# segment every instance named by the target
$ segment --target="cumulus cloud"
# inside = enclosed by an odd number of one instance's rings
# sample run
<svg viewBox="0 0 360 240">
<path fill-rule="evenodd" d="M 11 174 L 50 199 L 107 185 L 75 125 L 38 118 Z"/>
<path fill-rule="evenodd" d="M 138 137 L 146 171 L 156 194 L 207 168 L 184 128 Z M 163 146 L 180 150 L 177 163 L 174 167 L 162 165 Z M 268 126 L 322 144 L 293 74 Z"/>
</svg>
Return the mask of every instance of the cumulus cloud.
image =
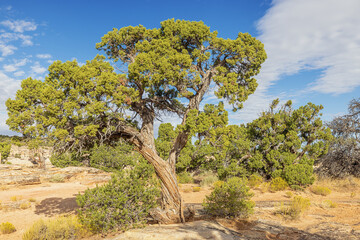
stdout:
<svg viewBox="0 0 360 240">
<path fill-rule="evenodd" d="M 12 45 L 7 45 L 0 42 L 0 48 L 1 56 L 5 57 L 6 56 L 14 54 L 14 51 L 17 50 L 17 47 L 16 47 Z"/>
<path fill-rule="evenodd" d="M 3 65 L 3 68 L 5 72 L 13 72 L 18 70 L 18 68 L 24 66 L 28 61 L 29 60 L 25 58 L 25 59 L 15 61 L 13 64 L 7 64 Z"/>
<path fill-rule="evenodd" d="M 5 21 L 0 22 L 0 24 L 6 27 L 15 32 L 24 33 L 22 32 L 29 31 L 35 31 L 37 28 L 37 24 L 36 24 L 33 22 L 22 20 L 12 20 L 14 21 L 9 20 L 5 20 Z"/>
<path fill-rule="evenodd" d="M 45 73 L 47 70 L 47 69 L 41 66 L 39 62 L 35 62 L 36 63 L 32 66 L 31 67 L 32 74 L 33 73 L 37 75 L 40 75 Z"/>
<path fill-rule="evenodd" d="M 37 54 L 36 57 L 42 59 L 50 59 L 52 56 L 49 54 Z"/>
<path fill-rule="evenodd" d="M 321 76 L 314 82 L 308 85 L 304 90 L 336 95 L 350 92 L 360 85 L 360 31 L 356 30 L 360 27 L 360 15 L 358 11 L 360 7 L 360 0 L 346 0 L 342 1 L 334 0 L 274 0 L 269 10 L 258 22 L 257 27 L 260 33 L 259 39 L 263 42 L 268 56 L 257 79 L 259 80 L 259 86 L 255 93 L 245 104 L 244 112 L 249 116 L 256 118 L 259 111 L 270 103 L 274 97 L 269 95 L 268 90 L 277 80 L 303 71 L 316 69 L 322 71 Z"/>
</svg>

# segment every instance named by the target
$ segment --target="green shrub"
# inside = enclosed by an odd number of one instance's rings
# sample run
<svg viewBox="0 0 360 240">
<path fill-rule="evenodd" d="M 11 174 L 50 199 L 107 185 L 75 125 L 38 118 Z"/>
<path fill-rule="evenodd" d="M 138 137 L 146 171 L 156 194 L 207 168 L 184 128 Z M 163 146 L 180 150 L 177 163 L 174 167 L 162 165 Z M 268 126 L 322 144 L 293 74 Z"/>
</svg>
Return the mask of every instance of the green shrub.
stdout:
<svg viewBox="0 0 360 240">
<path fill-rule="evenodd" d="M 201 191 L 201 187 L 193 187 L 192 190 L 194 192 L 200 192 Z"/>
<path fill-rule="evenodd" d="M 238 177 L 243 178 L 247 177 L 249 173 L 248 172 L 244 167 L 235 162 L 231 162 L 225 169 L 224 167 L 218 168 L 218 173 L 219 179 L 224 180 L 233 177 Z"/>
<path fill-rule="evenodd" d="M 79 157 L 74 153 L 66 152 L 64 153 L 54 153 L 50 158 L 51 163 L 55 166 L 61 168 L 67 167 L 70 166 L 80 166 L 83 164 L 80 157 Z"/>
<path fill-rule="evenodd" d="M 280 177 L 277 177 L 273 179 L 272 180 L 270 184 L 270 190 L 274 192 L 279 191 L 285 190 L 288 186 L 287 182 Z"/>
<path fill-rule="evenodd" d="M 256 174 L 252 174 L 249 178 L 248 180 L 248 184 L 251 188 L 255 188 L 261 186 L 259 185 L 263 182 L 263 178 L 260 175 Z"/>
<path fill-rule="evenodd" d="M 310 188 L 311 192 L 312 192 L 317 195 L 327 196 L 328 195 L 332 192 L 331 191 L 329 188 L 320 186 L 313 186 Z"/>
<path fill-rule="evenodd" d="M 313 166 L 308 164 L 296 164 L 294 165 L 290 165 L 285 167 L 283 171 L 283 177 L 288 184 L 290 185 L 294 185 L 305 186 L 313 184 L 315 180 L 315 178 L 313 174 Z"/>
<path fill-rule="evenodd" d="M 193 179 L 190 173 L 189 173 L 185 171 L 183 172 L 182 172 L 178 174 L 177 173 L 178 182 L 182 184 L 191 183 L 193 183 Z"/>
<path fill-rule="evenodd" d="M 2 142 L 0 142 L 0 147 L 1 159 L 0 163 L 4 163 L 5 161 L 8 157 L 10 153 L 11 146 L 10 142 L 6 141 Z"/>
<path fill-rule="evenodd" d="M 14 155 L 15 158 L 20 159 L 21 158 L 21 154 L 17 153 Z"/>
<path fill-rule="evenodd" d="M 133 150 L 134 147 L 127 143 L 123 141 L 114 146 L 105 145 L 95 146 L 92 150 L 90 154 L 90 166 L 96 168 L 101 169 L 105 171 L 109 171 L 120 170 L 130 165 L 134 165 L 134 160 L 142 158 L 142 156 L 137 152 Z"/>
<path fill-rule="evenodd" d="M 226 217 L 234 217 L 243 216 L 245 217 L 253 213 L 254 202 L 249 199 L 254 195 L 248 191 L 251 189 L 246 185 L 246 180 L 237 177 L 233 177 L 215 187 L 213 191 L 210 195 L 206 197 L 203 203 L 204 208 L 207 213 L 213 216 Z"/>
<path fill-rule="evenodd" d="M 0 228 L 1 233 L 4 234 L 9 234 L 15 232 L 16 230 L 15 226 L 11 223 L 7 222 L 3 223 L 1 223 Z"/>
<path fill-rule="evenodd" d="M 22 203 L 21 203 L 19 207 L 21 207 L 19 208 L 24 210 L 27 209 L 31 207 L 31 204 L 28 202 L 24 202 Z"/>
<path fill-rule="evenodd" d="M 285 196 L 288 198 L 292 198 L 294 194 L 292 193 L 294 192 L 288 191 L 286 193 L 285 191 Z"/>
<path fill-rule="evenodd" d="M 77 202 L 80 207 L 79 212 L 79 219 L 85 226 L 95 232 L 106 232 L 110 230 L 125 229 L 141 226 L 146 220 L 150 208 L 155 207 L 157 198 L 159 193 L 154 176 L 154 170 L 150 165 L 143 161 L 134 167 L 134 169 L 128 171 L 124 170 L 112 175 L 112 179 L 105 185 L 91 189 L 86 190 L 84 194 L 77 196 Z"/>
<path fill-rule="evenodd" d="M 295 196 L 288 207 L 283 205 L 285 204 L 281 203 L 280 208 L 274 213 L 283 215 L 285 218 L 298 219 L 302 213 L 310 207 L 310 200 L 306 198 L 304 198 L 300 196 Z"/>
<path fill-rule="evenodd" d="M 51 219 L 46 221 L 42 220 L 42 219 L 36 222 L 23 234 L 22 239 L 25 240 L 42 240 L 40 239 L 48 240 L 46 239 L 56 240 L 79 239 L 87 235 L 87 231 L 78 220 L 77 216 L 70 216 L 66 217 L 62 216 L 55 219 Z"/>
</svg>

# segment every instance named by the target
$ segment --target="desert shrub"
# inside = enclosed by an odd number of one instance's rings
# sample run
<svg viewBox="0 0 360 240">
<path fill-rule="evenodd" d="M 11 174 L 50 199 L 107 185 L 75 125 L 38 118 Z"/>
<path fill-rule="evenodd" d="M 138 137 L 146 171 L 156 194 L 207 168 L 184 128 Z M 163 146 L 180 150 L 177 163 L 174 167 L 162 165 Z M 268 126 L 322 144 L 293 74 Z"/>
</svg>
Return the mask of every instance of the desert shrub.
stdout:
<svg viewBox="0 0 360 240">
<path fill-rule="evenodd" d="M 235 162 L 231 162 L 226 168 L 222 167 L 218 168 L 218 173 L 219 179 L 224 180 L 229 178 L 236 177 L 243 178 L 248 177 L 249 173 L 244 167 Z"/>
<path fill-rule="evenodd" d="M 193 179 L 190 173 L 189 173 L 185 171 L 183 172 L 182 172 L 178 174 L 177 173 L 178 182 L 182 184 L 191 183 L 193 183 Z"/>
<path fill-rule="evenodd" d="M 286 182 L 290 185 L 294 185 L 305 186 L 313 184 L 315 180 L 315 178 L 313 174 L 313 168 L 312 164 L 307 164 L 303 163 L 305 164 L 300 164 L 290 165 L 285 167 L 282 175 Z"/>
<path fill-rule="evenodd" d="M 14 155 L 15 158 L 20 159 L 21 158 L 21 154 L 17 153 Z"/>
<path fill-rule="evenodd" d="M 310 188 L 311 192 L 312 192 L 317 195 L 327 196 L 328 195 L 332 192 L 331 191 L 329 188 L 321 186 L 313 186 Z"/>
<path fill-rule="evenodd" d="M 259 187 L 260 191 L 263 193 L 268 192 L 270 189 L 271 182 L 263 182 Z"/>
<path fill-rule="evenodd" d="M 80 157 L 79 157 L 74 153 L 68 152 L 64 152 L 66 153 L 54 153 L 50 158 L 51 163 L 55 166 L 61 168 L 67 167 L 70 166 L 79 166 L 83 165 L 83 164 Z"/>
<path fill-rule="evenodd" d="M 304 198 L 300 196 L 295 196 L 292 200 L 289 206 L 284 206 L 284 204 L 282 202 L 279 208 L 279 209 L 274 213 L 283 215 L 286 218 L 294 219 L 298 219 L 302 213 L 310 207 L 310 200 L 306 198 Z"/>
<path fill-rule="evenodd" d="M 69 216 L 67 217 L 63 216 L 55 219 L 45 221 L 41 219 L 33 224 L 22 236 L 23 240 L 35 240 L 48 239 L 55 240 L 79 239 L 86 235 L 87 235 L 87 231 L 78 220 L 77 216 Z"/>
<path fill-rule="evenodd" d="M 60 183 L 65 182 L 65 181 L 64 177 L 60 174 L 56 174 L 52 176 L 51 177 L 49 180 L 51 182 L 56 183 Z"/>
<path fill-rule="evenodd" d="M 201 187 L 193 187 L 192 190 L 194 192 L 200 192 L 201 191 Z"/>
<path fill-rule="evenodd" d="M 4 163 L 8 156 L 9 156 L 10 152 L 11 146 L 10 142 L 6 141 L 2 142 L 0 142 L 0 147 L 1 159 L 0 163 Z"/>
<path fill-rule="evenodd" d="M 11 195 L 10 200 L 14 202 L 18 201 L 22 199 L 22 196 L 18 195 L 20 196 L 12 196 Z"/>
<path fill-rule="evenodd" d="M 142 161 L 131 170 L 124 170 L 112 175 L 112 179 L 105 185 L 91 189 L 86 190 L 84 194 L 77 196 L 77 202 L 80 207 L 79 212 L 79 219 L 88 228 L 95 232 L 106 232 L 110 230 L 134 228 L 142 225 L 146 220 L 149 210 L 155 206 L 159 191 L 156 185 L 157 183 L 154 177 L 154 170 L 147 162 Z"/>
<path fill-rule="evenodd" d="M 329 208 L 335 208 L 337 207 L 337 203 L 330 200 L 324 200 L 322 203 L 322 207 Z"/>
<path fill-rule="evenodd" d="M 279 191 L 285 190 L 288 186 L 287 182 L 280 177 L 277 177 L 273 179 L 272 180 L 270 184 L 270 190 L 274 192 Z"/>
<path fill-rule="evenodd" d="M 9 234 L 15 232 L 16 230 L 15 226 L 11 223 L 7 222 L 3 223 L 1 223 L 0 226 L 0 230 L 2 234 Z"/>
<path fill-rule="evenodd" d="M 209 171 L 210 172 L 206 172 L 200 175 L 200 178 L 202 178 L 202 182 L 201 180 L 200 184 L 202 187 L 212 186 L 217 180 L 218 182 L 218 177 L 213 173 Z"/>
<path fill-rule="evenodd" d="M 35 198 L 31 198 L 30 197 L 29 202 L 36 202 L 36 199 Z"/>
<path fill-rule="evenodd" d="M 294 192 L 288 191 L 286 193 L 285 191 L 285 196 L 288 198 L 292 198 L 294 194 L 292 193 Z"/>
<path fill-rule="evenodd" d="M 259 175 L 257 174 L 254 174 L 250 175 L 250 176 L 248 180 L 248 184 L 251 188 L 255 188 L 261 186 L 259 185 L 263 182 L 263 178 Z"/>
<path fill-rule="evenodd" d="M 134 151 L 134 147 L 122 140 L 121 142 L 114 146 L 104 145 L 96 146 L 91 150 L 90 157 L 90 166 L 96 168 L 101 169 L 105 171 L 109 171 L 120 170 L 126 167 L 126 166 L 133 165 L 134 159 L 142 158 L 140 154 Z"/>
<path fill-rule="evenodd" d="M 251 189 L 246 185 L 246 180 L 237 177 L 233 177 L 215 187 L 213 191 L 210 195 L 206 197 L 203 203 L 204 208 L 207 213 L 213 216 L 228 217 L 247 216 L 253 213 L 254 202 L 249 199 L 254 195 L 248 191 Z"/>
<path fill-rule="evenodd" d="M 31 206 L 32 205 L 28 202 L 25 202 L 21 203 L 19 207 L 21 208 L 19 209 L 24 209 L 22 210 L 30 208 Z"/>
</svg>

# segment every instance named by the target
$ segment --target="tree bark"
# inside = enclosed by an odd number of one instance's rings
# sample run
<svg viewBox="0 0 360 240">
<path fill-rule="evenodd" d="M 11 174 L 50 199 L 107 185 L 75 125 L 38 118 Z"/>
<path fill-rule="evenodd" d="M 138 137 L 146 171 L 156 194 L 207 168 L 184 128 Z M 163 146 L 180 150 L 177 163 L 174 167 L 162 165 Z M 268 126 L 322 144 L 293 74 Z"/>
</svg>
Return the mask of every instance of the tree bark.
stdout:
<svg viewBox="0 0 360 240">
<path fill-rule="evenodd" d="M 126 139 L 134 145 L 139 153 L 153 166 L 158 177 L 160 179 L 162 192 L 161 207 L 158 211 L 152 211 L 151 214 L 155 220 L 161 223 L 165 223 L 166 224 L 180 222 L 185 222 L 183 211 L 183 204 L 180 192 L 178 187 L 176 175 L 175 171 L 169 162 L 165 161 L 160 157 L 158 155 L 156 151 L 153 147 L 148 145 L 149 139 L 145 140 L 151 136 L 145 136 L 139 133 L 136 129 L 127 126 L 122 128 L 122 135 L 126 134 Z"/>
</svg>

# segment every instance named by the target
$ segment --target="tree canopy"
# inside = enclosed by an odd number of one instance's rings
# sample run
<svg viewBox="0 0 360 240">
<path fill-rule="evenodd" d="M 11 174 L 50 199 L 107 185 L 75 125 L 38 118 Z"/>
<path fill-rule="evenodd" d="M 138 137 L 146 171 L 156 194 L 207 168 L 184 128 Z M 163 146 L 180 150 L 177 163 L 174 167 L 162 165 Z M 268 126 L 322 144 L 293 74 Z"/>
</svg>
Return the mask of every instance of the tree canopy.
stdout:
<svg viewBox="0 0 360 240">
<path fill-rule="evenodd" d="M 73 149 L 81 152 L 92 147 L 96 143 L 110 143 L 122 138 L 133 144 L 138 150 L 153 166 L 162 183 L 164 202 L 179 208 L 179 196 L 175 174 L 175 165 L 180 152 L 185 146 L 192 133 L 199 130 L 194 122 L 201 117 L 200 104 L 212 83 L 216 86 L 215 95 L 220 99 L 224 99 L 232 105 L 234 111 L 240 109 L 243 103 L 255 90 L 257 86 L 255 75 L 259 73 L 261 65 L 266 60 L 266 54 L 262 43 L 247 33 L 239 33 L 236 39 L 225 39 L 218 37 L 216 31 L 211 32 L 209 27 L 202 22 L 194 22 L 170 19 L 162 22 L 160 28 L 148 29 L 141 25 L 114 29 L 103 36 L 100 43 L 96 44 L 97 49 L 102 50 L 116 63 L 121 73 L 116 72 L 103 56 L 98 56 L 81 67 L 76 61 L 68 62 L 55 61 L 49 68 L 48 76 L 42 81 L 30 78 L 23 80 L 21 88 L 17 93 L 15 99 L 6 101 L 9 116 L 7 123 L 11 129 L 33 138 L 46 137 L 53 139 L 58 149 L 63 150 Z M 154 121 L 167 113 L 176 114 L 182 119 L 166 161 L 159 157 L 155 148 L 154 129 Z"/>
</svg>

